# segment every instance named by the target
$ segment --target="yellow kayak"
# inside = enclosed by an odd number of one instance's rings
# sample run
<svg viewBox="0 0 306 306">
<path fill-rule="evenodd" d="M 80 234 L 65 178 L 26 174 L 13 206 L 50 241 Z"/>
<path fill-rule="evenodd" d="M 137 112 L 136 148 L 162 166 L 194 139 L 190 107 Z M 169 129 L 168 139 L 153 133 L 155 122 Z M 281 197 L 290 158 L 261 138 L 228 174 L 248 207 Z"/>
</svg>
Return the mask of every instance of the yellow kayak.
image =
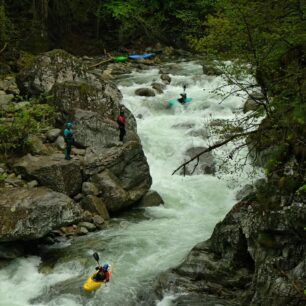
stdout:
<svg viewBox="0 0 306 306">
<path fill-rule="evenodd" d="M 89 276 L 85 283 L 84 282 L 83 289 L 87 292 L 92 292 L 98 289 L 103 285 L 105 285 L 106 284 L 102 281 L 96 281 L 92 278 L 94 277 L 96 273 L 93 273 L 93 274 Z M 111 276 L 112 270 L 112 265 L 109 265 L 109 272 Z"/>
</svg>

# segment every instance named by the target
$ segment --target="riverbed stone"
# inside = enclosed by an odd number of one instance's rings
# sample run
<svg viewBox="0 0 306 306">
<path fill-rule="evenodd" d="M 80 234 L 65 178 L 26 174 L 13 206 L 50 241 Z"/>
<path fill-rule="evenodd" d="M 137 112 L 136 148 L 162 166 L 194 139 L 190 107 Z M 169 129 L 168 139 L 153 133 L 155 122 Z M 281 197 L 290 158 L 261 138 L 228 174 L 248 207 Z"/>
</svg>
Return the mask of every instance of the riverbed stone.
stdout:
<svg viewBox="0 0 306 306">
<path fill-rule="evenodd" d="M 158 206 L 162 204 L 164 204 L 164 202 L 162 198 L 158 193 L 157 191 L 151 190 L 150 190 L 142 197 L 139 203 L 139 207 L 144 207 L 142 208 L 149 207 Z"/>
<path fill-rule="evenodd" d="M 151 97 L 155 96 L 155 92 L 152 89 L 148 88 L 139 88 L 135 90 L 135 94 L 139 96 L 142 96 Z"/>
</svg>

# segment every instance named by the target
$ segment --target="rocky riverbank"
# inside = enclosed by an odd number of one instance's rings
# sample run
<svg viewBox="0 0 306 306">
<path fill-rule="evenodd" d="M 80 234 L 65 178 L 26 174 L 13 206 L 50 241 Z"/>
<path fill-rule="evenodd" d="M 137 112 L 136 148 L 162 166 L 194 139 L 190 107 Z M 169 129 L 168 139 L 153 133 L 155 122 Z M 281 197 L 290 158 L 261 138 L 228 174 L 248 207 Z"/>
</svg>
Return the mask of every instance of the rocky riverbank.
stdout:
<svg viewBox="0 0 306 306">
<path fill-rule="evenodd" d="M 96 72 L 89 69 L 86 62 L 61 50 L 54 50 L 31 59 L 16 76 L 8 74 L 0 80 L 0 90 L 1 122 L 8 126 L 13 123 L 11 119 L 19 111 L 28 110 L 33 104 L 48 105 L 54 109 L 55 115 L 54 125 L 47 124 L 40 128 L 36 134 L 26 136 L 30 144 L 27 149 L 13 154 L 2 156 L 3 161 L 0 166 L 1 183 L 0 220 L 1 218 L 0 232 L 1 258 L 9 259 L 23 254 L 25 242 L 29 241 L 34 244 L 42 239 L 51 244 L 59 236 L 85 235 L 88 231 L 104 228 L 109 216 L 136 205 L 150 206 L 162 203 L 162 199 L 153 191 L 149 191 L 151 184 L 149 169 L 136 129 L 136 122 L 133 116 L 121 103 L 122 95 L 115 85 Z M 72 153 L 73 157 L 71 161 L 64 160 L 63 151 L 65 145 L 62 135 L 62 128 L 67 120 L 74 122 L 74 135 L 76 143 Z M 116 117 L 123 108 L 127 119 L 127 136 L 124 144 L 119 144 Z"/>
<path fill-rule="evenodd" d="M 271 211 L 266 211 L 256 198 L 254 193 L 235 205 L 221 223 L 217 224 L 210 239 L 195 246 L 180 265 L 161 274 L 155 282 L 151 295 L 142 296 L 139 301 L 140 305 L 155 305 L 153 301 L 168 296 L 174 296 L 172 305 L 222 305 L 226 306 L 267 305 L 305 305 L 304 287 L 306 283 L 306 236 L 305 232 L 306 216 L 306 197 L 301 197 L 290 205 Z"/>
</svg>

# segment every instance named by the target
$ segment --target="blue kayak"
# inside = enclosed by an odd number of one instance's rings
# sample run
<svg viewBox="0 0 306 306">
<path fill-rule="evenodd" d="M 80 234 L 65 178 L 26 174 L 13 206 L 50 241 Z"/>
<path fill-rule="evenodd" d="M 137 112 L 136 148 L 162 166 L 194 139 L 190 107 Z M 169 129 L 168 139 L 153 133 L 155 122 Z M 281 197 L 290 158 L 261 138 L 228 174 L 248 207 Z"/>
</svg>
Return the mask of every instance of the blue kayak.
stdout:
<svg viewBox="0 0 306 306">
<path fill-rule="evenodd" d="M 179 99 L 172 99 L 167 101 L 168 107 L 172 107 L 174 105 L 178 103 L 178 104 L 182 104 L 177 100 Z M 184 104 L 181 105 L 189 104 L 192 100 L 192 98 L 187 98 Z"/>
<path fill-rule="evenodd" d="M 143 54 L 136 54 L 128 55 L 128 58 L 133 59 L 149 59 L 155 56 L 154 55 L 153 53 L 145 53 Z"/>
</svg>

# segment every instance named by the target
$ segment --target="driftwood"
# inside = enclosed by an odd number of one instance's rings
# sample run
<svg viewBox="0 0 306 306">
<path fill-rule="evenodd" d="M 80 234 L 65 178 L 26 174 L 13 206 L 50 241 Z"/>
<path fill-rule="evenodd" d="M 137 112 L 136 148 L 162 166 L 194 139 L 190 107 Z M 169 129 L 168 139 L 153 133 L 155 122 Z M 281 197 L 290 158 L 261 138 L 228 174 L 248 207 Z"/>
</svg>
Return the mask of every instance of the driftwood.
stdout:
<svg viewBox="0 0 306 306">
<path fill-rule="evenodd" d="M 105 63 L 112 61 L 112 58 L 109 58 L 109 59 L 101 61 L 88 67 L 89 68 L 97 67 L 98 66 Z"/>
<path fill-rule="evenodd" d="M 8 44 L 6 43 L 5 43 L 3 48 L 0 50 L 0 54 L 5 50 Z"/>
</svg>

